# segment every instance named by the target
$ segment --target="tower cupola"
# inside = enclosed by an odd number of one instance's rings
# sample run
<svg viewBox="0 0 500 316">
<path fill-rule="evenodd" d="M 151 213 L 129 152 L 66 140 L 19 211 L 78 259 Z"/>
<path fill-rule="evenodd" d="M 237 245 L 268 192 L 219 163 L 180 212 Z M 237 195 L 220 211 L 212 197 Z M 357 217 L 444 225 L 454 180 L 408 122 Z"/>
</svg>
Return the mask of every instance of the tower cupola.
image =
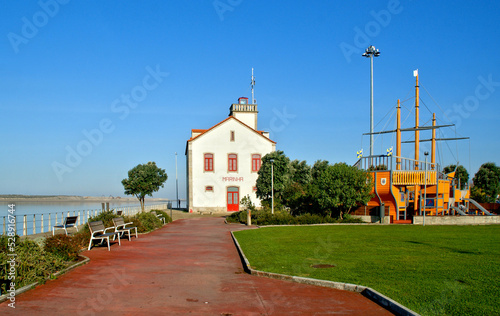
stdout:
<svg viewBox="0 0 500 316">
<path fill-rule="evenodd" d="M 258 113 L 257 108 L 257 104 L 249 104 L 248 99 L 249 98 L 243 97 L 238 98 L 238 103 L 233 103 L 230 107 L 230 111 L 229 115 L 234 117 L 241 121 L 255 130 L 257 130 L 257 119 Z"/>
</svg>

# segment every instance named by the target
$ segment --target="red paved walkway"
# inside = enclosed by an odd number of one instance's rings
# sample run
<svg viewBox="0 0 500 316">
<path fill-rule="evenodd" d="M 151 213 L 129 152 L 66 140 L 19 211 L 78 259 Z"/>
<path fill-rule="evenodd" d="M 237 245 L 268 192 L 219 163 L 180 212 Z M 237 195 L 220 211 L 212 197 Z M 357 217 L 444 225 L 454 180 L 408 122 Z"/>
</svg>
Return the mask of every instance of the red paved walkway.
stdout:
<svg viewBox="0 0 500 316">
<path fill-rule="evenodd" d="M 113 244 L 109 253 L 106 247 L 97 247 L 83 253 L 91 259 L 89 264 L 77 268 L 58 278 L 16 297 L 16 309 L 9 308 L 6 301 L 0 305 L 0 315 L 101 315 L 105 313 L 128 315 L 323 315 L 331 314 L 384 315 L 390 314 L 371 301 L 356 293 L 253 276 L 243 272 L 242 265 L 229 231 L 247 229 L 240 225 L 225 225 L 222 218 L 195 218 L 176 221 L 159 230 L 130 241 L 123 239 L 121 247 Z"/>
</svg>

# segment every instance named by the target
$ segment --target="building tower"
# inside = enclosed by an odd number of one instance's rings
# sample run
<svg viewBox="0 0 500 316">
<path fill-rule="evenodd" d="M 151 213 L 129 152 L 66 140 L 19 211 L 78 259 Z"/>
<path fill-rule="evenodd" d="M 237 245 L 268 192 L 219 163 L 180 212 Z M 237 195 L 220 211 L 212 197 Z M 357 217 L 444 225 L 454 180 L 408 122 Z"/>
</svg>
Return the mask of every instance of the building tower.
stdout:
<svg viewBox="0 0 500 316">
<path fill-rule="evenodd" d="M 231 104 L 229 109 L 230 111 L 229 116 L 232 116 L 239 120 L 253 129 L 257 131 L 257 119 L 258 117 L 257 104 L 248 104 L 248 98 L 244 97 L 240 97 L 238 100 L 238 103 Z"/>
</svg>

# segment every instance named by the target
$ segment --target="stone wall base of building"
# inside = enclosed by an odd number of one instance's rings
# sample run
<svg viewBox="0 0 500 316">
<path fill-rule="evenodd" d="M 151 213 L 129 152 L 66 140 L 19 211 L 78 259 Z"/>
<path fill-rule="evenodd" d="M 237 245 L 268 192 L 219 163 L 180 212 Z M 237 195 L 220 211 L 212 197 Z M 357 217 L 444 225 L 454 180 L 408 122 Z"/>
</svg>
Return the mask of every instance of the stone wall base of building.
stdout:
<svg viewBox="0 0 500 316">
<path fill-rule="evenodd" d="M 425 216 L 425 225 L 473 225 L 496 224 L 500 224 L 500 216 Z M 423 216 L 413 216 L 413 224 L 418 225 L 423 225 Z"/>
<path fill-rule="evenodd" d="M 190 213 L 191 211 L 194 213 L 211 214 L 218 213 L 230 214 L 234 212 L 228 212 L 226 207 L 193 207 L 191 208 L 190 209 Z"/>
<path fill-rule="evenodd" d="M 352 217 L 359 218 L 364 222 L 369 223 L 380 223 L 380 216 L 368 215 L 351 215 Z M 389 224 L 390 222 L 390 218 L 389 216 L 385 216 L 383 219 L 382 223 L 385 224 Z"/>
</svg>

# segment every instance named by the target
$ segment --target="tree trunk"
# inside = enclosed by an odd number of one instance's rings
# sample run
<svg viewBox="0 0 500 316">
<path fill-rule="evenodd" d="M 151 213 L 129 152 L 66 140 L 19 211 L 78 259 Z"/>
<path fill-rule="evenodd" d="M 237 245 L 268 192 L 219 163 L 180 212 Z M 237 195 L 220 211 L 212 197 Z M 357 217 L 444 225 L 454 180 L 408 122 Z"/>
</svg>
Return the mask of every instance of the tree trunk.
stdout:
<svg viewBox="0 0 500 316">
<path fill-rule="evenodd" d="M 142 212 L 144 212 L 144 202 L 145 204 L 144 199 L 146 198 L 142 197 L 141 197 L 140 201 L 141 207 Z"/>
</svg>

